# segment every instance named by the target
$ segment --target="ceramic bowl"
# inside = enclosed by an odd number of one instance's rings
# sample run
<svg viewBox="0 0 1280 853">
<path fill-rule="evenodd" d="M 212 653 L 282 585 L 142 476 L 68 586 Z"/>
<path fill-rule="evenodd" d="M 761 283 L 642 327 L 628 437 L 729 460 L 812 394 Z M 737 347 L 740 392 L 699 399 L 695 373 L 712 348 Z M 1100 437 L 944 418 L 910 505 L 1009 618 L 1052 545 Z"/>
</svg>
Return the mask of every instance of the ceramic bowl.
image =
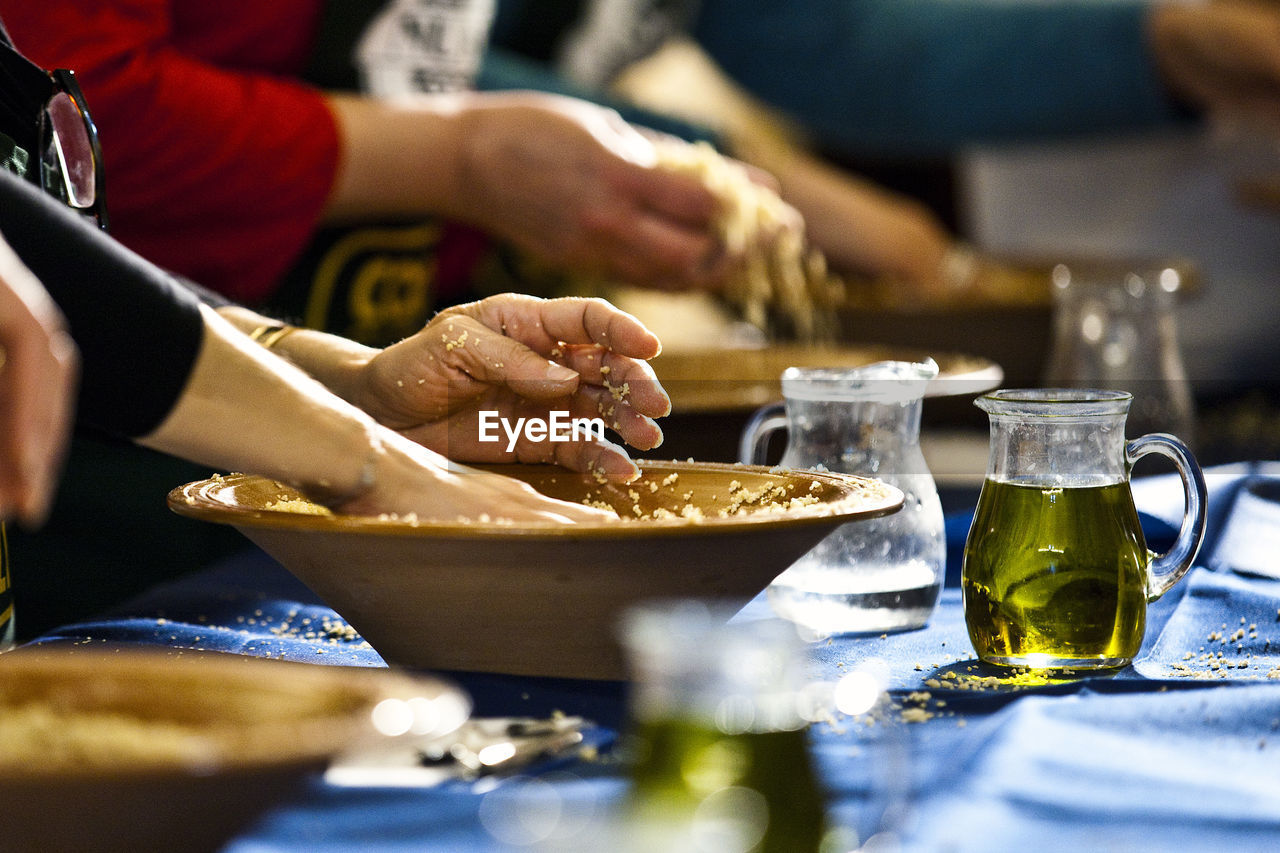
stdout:
<svg viewBox="0 0 1280 853">
<path fill-rule="evenodd" d="M 214 851 L 262 813 L 292 796 L 343 750 L 386 743 L 374 724 L 373 709 L 384 701 L 426 700 L 435 713 L 425 734 L 447 734 L 467 720 L 470 700 L 444 680 L 403 675 L 383 669 L 355 669 L 273 661 L 210 653 L 171 653 L 123 648 L 112 651 L 62 650 L 35 647 L 0 655 L 0 849 L 19 851 Z"/>
<path fill-rule="evenodd" d="M 780 376 L 789 367 L 857 368 L 881 361 L 921 361 L 932 356 L 939 366 L 939 375 L 928 383 L 925 395 L 931 397 L 966 395 L 982 393 L 998 386 L 1004 375 L 1001 367 L 988 359 L 951 352 L 939 353 L 899 346 L 873 345 L 814 346 L 786 344 L 775 344 L 766 347 L 665 349 L 652 363 L 655 373 L 672 400 L 674 414 L 713 412 L 750 411 L 760 406 L 782 400 Z"/>
<path fill-rule="evenodd" d="M 243 474 L 187 484 L 169 494 L 170 508 L 189 517 L 233 525 L 300 579 L 351 624 L 388 662 L 429 669 L 615 680 L 626 675 L 615 632 L 620 613 L 641 600 L 660 598 L 703 598 L 743 606 L 792 563 L 842 523 L 893 513 L 902 504 L 902 492 L 879 481 L 839 474 L 726 464 L 643 461 L 641 480 L 625 486 L 602 485 L 589 477 L 551 466 L 517 465 L 492 467 L 559 499 L 610 503 L 626 520 L 571 524 L 415 523 L 396 519 L 311 515 L 282 509 L 281 499 L 298 496 L 273 481 Z M 810 502 L 784 511 L 720 515 L 771 486 Z"/>
</svg>

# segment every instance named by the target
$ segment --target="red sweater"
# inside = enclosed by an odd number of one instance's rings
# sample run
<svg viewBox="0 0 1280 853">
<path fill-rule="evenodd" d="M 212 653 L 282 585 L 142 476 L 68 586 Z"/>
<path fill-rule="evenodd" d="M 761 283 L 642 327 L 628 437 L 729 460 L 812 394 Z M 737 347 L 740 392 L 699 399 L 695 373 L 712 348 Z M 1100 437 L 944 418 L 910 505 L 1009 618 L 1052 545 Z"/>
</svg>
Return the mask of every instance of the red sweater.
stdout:
<svg viewBox="0 0 1280 853">
<path fill-rule="evenodd" d="M 18 49 L 45 68 L 67 67 L 76 71 L 100 133 L 107 174 L 107 201 L 114 236 L 147 258 L 236 299 L 252 303 L 266 295 L 296 259 L 315 228 L 333 182 L 340 155 L 337 129 L 320 93 L 297 80 L 309 57 L 323 3 L 313 0 L 0 0 L 0 13 Z"/>
</svg>

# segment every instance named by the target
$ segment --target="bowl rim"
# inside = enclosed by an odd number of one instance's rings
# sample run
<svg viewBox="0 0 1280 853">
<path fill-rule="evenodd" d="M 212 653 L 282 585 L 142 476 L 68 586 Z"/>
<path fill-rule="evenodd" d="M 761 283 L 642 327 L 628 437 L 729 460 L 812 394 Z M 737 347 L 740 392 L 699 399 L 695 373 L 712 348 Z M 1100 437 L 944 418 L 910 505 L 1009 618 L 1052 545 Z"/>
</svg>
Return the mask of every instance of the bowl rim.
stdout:
<svg viewBox="0 0 1280 853">
<path fill-rule="evenodd" d="M 432 735 L 447 736 L 470 717 L 471 697 L 446 678 L 397 668 L 338 666 L 260 658 L 223 652 L 163 649 L 140 646 L 114 646 L 72 650 L 56 645 L 30 645 L 0 655 L 0 680 L 26 673 L 33 678 L 92 679 L 99 682 L 113 678 L 149 691 L 147 697 L 160 696 L 166 687 L 179 687 L 197 676 L 211 678 L 233 691 L 253 690 L 256 683 L 269 692 L 282 676 L 297 681 L 298 690 L 341 689 L 353 700 L 351 708 L 300 718 L 283 715 L 263 723 L 263 733 L 254 740 L 255 747 L 272 735 L 278 749 L 231 753 L 228 747 L 247 746 L 250 740 L 231 736 L 231 744 L 220 744 L 209 762 L 187 762 L 164 760 L 73 766 L 62 764 L 33 764 L 5 766 L 0 773 L 0 790 L 12 785 L 59 784 L 245 775 L 293 769 L 317 771 L 346 751 L 366 743 L 391 739 L 378 733 L 370 715 L 377 704 L 386 699 L 428 694 L 437 699 L 447 697 L 459 703 L 460 719 L 446 723 Z M 214 728 L 231 732 L 236 728 L 227 723 Z M 179 669 L 181 678 L 166 677 Z"/>
<path fill-rule="evenodd" d="M 986 356 L 889 344 L 865 343 L 812 346 L 799 344 L 774 343 L 767 345 L 730 347 L 692 346 L 668 349 L 653 359 L 654 371 L 673 400 L 673 415 L 693 415 L 717 412 L 743 412 L 783 399 L 781 375 L 789 367 L 844 370 L 865 367 L 880 361 L 921 362 L 931 357 L 939 366 L 939 374 L 925 382 L 924 398 L 957 397 L 983 393 L 997 387 L 1004 379 L 1004 368 Z M 707 383 L 707 378 L 725 370 L 725 363 L 735 367 L 715 383 Z M 691 382 L 698 382 L 697 393 L 690 393 L 685 386 Z"/>
<path fill-rule="evenodd" d="M 318 515 L 235 505 L 218 497 L 248 482 L 271 482 L 266 478 L 248 474 L 217 475 L 177 487 L 168 494 L 169 509 L 185 517 L 242 528 L 369 534 L 439 539 L 607 539 L 630 540 L 701 533 L 732 533 L 783 527 L 831 525 L 834 518 L 844 522 L 879 517 L 898 511 L 904 503 L 903 491 L 879 479 L 827 471 L 734 463 L 642 460 L 635 460 L 643 471 L 705 471 L 759 475 L 783 475 L 824 483 L 841 490 L 842 494 L 832 501 L 777 513 L 763 512 L 721 517 L 657 519 L 568 523 L 552 521 L 514 525 L 468 521 L 442 521 L 364 516 Z M 556 465 L 477 465 L 472 467 L 499 472 L 536 468 L 551 469 Z M 566 475 L 583 476 L 578 472 L 560 468 Z"/>
</svg>

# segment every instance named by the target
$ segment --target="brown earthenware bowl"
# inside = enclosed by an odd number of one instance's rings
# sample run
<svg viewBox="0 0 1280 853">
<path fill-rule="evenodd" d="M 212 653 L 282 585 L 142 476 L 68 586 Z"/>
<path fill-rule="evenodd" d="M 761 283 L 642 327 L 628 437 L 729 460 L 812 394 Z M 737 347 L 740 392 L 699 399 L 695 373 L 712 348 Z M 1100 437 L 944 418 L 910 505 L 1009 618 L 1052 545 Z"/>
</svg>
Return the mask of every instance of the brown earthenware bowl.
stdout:
<svg viewBox="0 0 1280 853">
<path fill-rule="evenodd" d="M 390 743 L 375 727 L 373 709 L 384 701 L 426 700 L 433 708 L 431 735 L 446 735 L 464 723 L 471 707 L 467 696 L 445 681 L 375 669 L 319 666 L 212 653 L 168 652 L 123 647 L 112 651 L 31 647 L 0 655 L 0 849 L 18 851 L 215 851 L 262 813 L 299 792 L 306 781 L 346 750 Z"/>
<path fill-rule="evenodd" d="M 307 514 L 284 502 L 300 496 L 275 482 L 246 474 L 215 478 L 178 488 L 169 495 L 170 508 L 182 515 L 235 526 L 300 579 L 347 620 L 388 662 L 429 669 L 600 679 L 622 679 L 626 674 L 614 631 L 621 612 L 644 599 L 701 597 L 743 606 L 792 563 L 841 524 L 895 512 L 902 504 L 902 492 L 881 482 L 840 474 L 725 464 L 645 461 L 641 480 L 624 486 L 602 485 L 590 477 L 552 466 L 514 465 L 490 468 L 526 481 L 544 494 L 571 501 L 607 502 L 617 509 L 620 519 L 595 523 L 514 525 Z M 729 513 L 772 488 L 772 512 L 757 508 Z"/>
</svg>

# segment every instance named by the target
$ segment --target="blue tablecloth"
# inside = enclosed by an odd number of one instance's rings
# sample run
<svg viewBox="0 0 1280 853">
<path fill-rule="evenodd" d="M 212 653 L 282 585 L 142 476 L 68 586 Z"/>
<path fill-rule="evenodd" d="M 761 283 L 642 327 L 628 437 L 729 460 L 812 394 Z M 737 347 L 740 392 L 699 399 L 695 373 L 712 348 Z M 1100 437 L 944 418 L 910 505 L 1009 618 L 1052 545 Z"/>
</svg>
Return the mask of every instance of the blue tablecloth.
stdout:
<svg viewBox="0 0 1280 853">
<path fill-rule="evenodd" d="M 975 661 L 964 628 L 958 589 L 948 586 L 929 626 L 921 631 L 820 642 L 810 649 L 813 673 L 827 680 L 874 661 L 887 675 L 893 703 L 873 720 L 862 717 L 819 722 L 811 727 L 811 744 L 836 817 L 863 833 L 890 831 L 903 850 L 1260 850 L 1280 846 L 1280 581 L 1252 573 L 1280 567 L 1280 548 L 1259 550 L 1256 544 L 1280 538 L 1280 511 L 1251 500 L 1256 485 L 1280 478 L 1280 462 L 1210 469 L 1210 529 L 1197 566 L 1170 594 L 1152 606 L 1143 649 L 1131 667 L 1103 676 L 1066 680 L 1015 678 Z M 266 851 L 370 851 L 610 850 L 599 817 L 626 792 L 623 770 L 615 761 L 552 761 L 514 778 L 449 783 L 433 788 L 351 788 L 316 781 L 302 799 L 273 811 L 231 845 L 231 853 Z M 158 644 L 175 649 L 205 649 L 344 666 L 383 666 L 375 651 L 345 630 L 341 619 L 265 555 L 249 549 L 243 556 L 155 590 L 117 612 L 54 632 L 39 643 Z M 606 747 L 625 717 L 623 685 L 454 673 L 482 715 L 581 715 L 600 723 L 592 738 Z M 1153 546 L 1168 538 L 1182 511 L 1181 487 L 1173 476 L 1134 481 L 1134 492 Z M 538 847 L 514 832 L 522 809 L 551 801 L 560 821 L 539 825 L 549 840 Z M 955 563 L 969 522 L 963 515 L 948 520 L 949 559 Z M 1248 563 L 1251 573 L 1238 572 L 1232 560 Z M 747 615 L 768 607 L 758 598 Z"/>
</svg>

